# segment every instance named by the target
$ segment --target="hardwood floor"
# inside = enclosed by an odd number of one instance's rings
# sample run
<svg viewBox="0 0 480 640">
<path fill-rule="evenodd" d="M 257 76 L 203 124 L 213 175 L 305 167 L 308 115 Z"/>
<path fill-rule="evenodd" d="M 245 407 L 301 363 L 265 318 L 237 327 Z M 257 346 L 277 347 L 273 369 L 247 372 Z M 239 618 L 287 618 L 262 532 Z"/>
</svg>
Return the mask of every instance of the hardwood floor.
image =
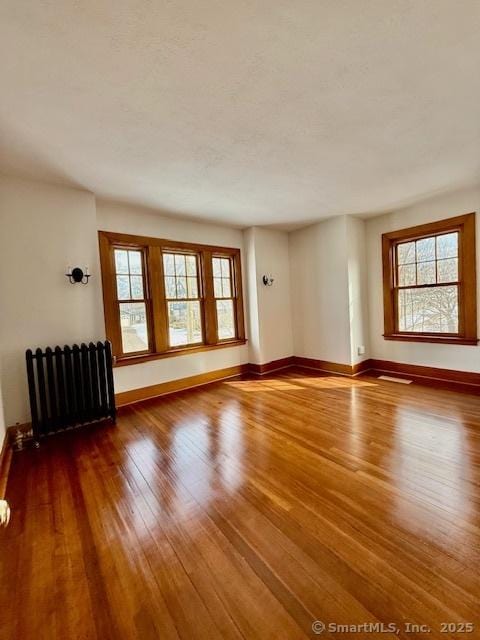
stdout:
<svg viewBox="0 0 480 640">
<path fill-rule="evenodd" d="M 6 495 L 12 506 L 12 524 L 0 533 L 0 638 L 9 640 L 138 639 L 295 639 L 315 637 L 311 623 L 317 619 L 328 625 L 321 638 L 447 638 L 480 637 L 480 397 L 381 381 L 367 376 L 353 379 L 290 370 L 263 378 L 231 380 L 120 409 L 117 426 L 98 427 L 57 436 L 43 442 L 41 448 L 14 454 Z M 356 633 L 329 629 L 328 624 L 355 625 L 380 622 L 398 625 L 399 632 L 361 629 Z M 448 627 L 441 634 L 441 623 L 475 623 L 476 629 L 470 634 Z M 406 623 L 428 625 L 432 632 L 407 631 Z"/>
</svg>

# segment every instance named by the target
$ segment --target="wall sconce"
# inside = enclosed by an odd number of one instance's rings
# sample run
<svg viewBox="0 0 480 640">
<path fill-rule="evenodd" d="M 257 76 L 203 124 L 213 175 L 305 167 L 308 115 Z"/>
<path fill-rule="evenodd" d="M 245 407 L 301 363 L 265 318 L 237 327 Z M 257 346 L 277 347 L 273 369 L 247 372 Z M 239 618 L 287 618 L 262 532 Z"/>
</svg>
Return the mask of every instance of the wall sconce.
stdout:
<svg viewBox="0 0 480 640">
<path fill-rule="evenodd" d="M 274 279 L 272 275 L 263 275 L 262 281 L 265 286 L 272 286 Z"/>
<path fill-rule="evenodd" d="M 81 283 L 85 285 L 88 283 L 90 276 L 88 267 L 84 267 L 84 269 L 77 267 L 72 268 L 71 266 L 68 266 L 65 275 L 69 278 L 69 282 L 72 284 Z"/>
</svg>

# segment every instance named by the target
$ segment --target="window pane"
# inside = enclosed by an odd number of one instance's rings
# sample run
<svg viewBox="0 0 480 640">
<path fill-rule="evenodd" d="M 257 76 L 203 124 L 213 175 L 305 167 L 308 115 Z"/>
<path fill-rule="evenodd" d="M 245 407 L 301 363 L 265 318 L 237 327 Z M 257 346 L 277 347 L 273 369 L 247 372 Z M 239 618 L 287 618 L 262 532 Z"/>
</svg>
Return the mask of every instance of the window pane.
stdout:
<svg viewBox="0 0 480 640">
<path fill-rule="evenodd" d="M 197 278 L 195 277 L 187 277 L 187 297 L 190 298 L 197 298 L 198 296 L 198 291 Z"/>
<path fill-rule="evenodd" d="M 407 265 L 399 265 L 398 270 L 399 286 L 412 286 L 416 284 L 416 264 L 409 264 Z"/>
<path fill-rule="evenodd" d="M 188 276 L 196 276 L 197 274 L 197 261 L 195 256 L 191 255 L 187 255 L 186 258 L 186 271 Z"/>
<path fill-rule="evenodd" d="M 413 263 L 415 262 L 415 242 L 410 242 L 406 243 L 398 244 L 397 250 L 397 254 L 398 264 L 402 264 Z"/>
<path fill-rule="evenodd" d="M 132 275 L 134 276 L 130 276 L 131 295 L 132 299 L 144 299 L 143 288 L 143 280 L 142 276 Z"/>
<path fill-rule="evenodd" d="M 130 299 L 130 285 L 129 276 L 127 275 L 125 276 L 121 275 L 117 277 L 117 296 L 119 300 L 126 300 Z"/>
<path fill-rule="evenodd" d="M 225 278 L 230 278 L 230 260 L 227 258 L 223 258 L 222 260 L 221 258 L 221 263 L 222 277 Z"/>
<path fill-rule="evenodd" d="M 222 273 L 221 266 L 221 259 L 219 258 L 215 258 L 215 256 L 212 260 L 213 266 L 213 273 L 214 277 L 221 277 Z"/>
<path fill-rule="evenodd" d="M 437 264 L 438 282 L 454 282 L 458 280 L 458 258 L 451 258 L 449 259 L 438 260 Z"/>
<path fill-rule="evenodd" d="M 185 256 L 182 254 L 176 254 L 175 257 L 175 271 L 177 276 L 186 274 L 185 261 Z"/>
<path fill-rule="evenodd" d="M 436 280 L 436 276 L 435 261 L 431 262 L 421 262 L 417 264 L 417 285 L 431 284 L 435 284 Z"/>
<path fill-rule="evenodd" d="M 148 350 L 148 342 L 146 318 L 146 310 L 145 303 L 120 303 L 120 319 L 122 339 L 122 347 L 124 353 L 129 353 Z"/>
<path fill-rule="evenodd" d="M 219 298 L 223 297 L 222 294 L 222 279 L 220 278 L 214 278 L 214 297 Z"/>
<path fill-rule="evenodd" d="M 186 278 L 184 277 L 177 277 L 176 280 L 176 297 L 179 298 L 186 298 L 187 296 L 187 289 Z"/>
<path fill-rule="evenodd" d="M 402 289 L 398 291 L 398 303 L 399 325 L 400 331 L 406 331 L 436 333 L 458 333 L 458 286 L 450 286 L 434 287 L 419 289 Z"/>
<path fill-rule="evenodd" d="M 226 339 L 235 337 L 235 332 L 234 309 L 232 300 L 216 300 L 217 313 L 218 333 L 218 339 Z"/>
<path fill-rule="evenodd" d="M 169 298 L 175 298 L 176 294 L 175 277 L 170 276 L 166 276 L 165 279 L 166 293 L 166 297 Z"/>
<path fill-rule="evenodd" d="M 142 266 L 141 251 L 129 251 L 129 269 L 131 274 L 142 274 Z"/>
<path fill-rule="evenodd" d="M 128 265 L 128 254 L 126 250 L 115 249 L 114 254 L 115 252 L 115 263 L 116 273 L 123 274 L 128 274 L 129 270 Z"/>
<path fill-rule="evenodd" d="M 166 297 L 172 299 L 199 298 L 199 292 L 197 260 L 197 255 L 181 254 L 164 254 L 164 264 L 165 274 L 170 271 L 173 275 L 165 275 L 165 280 Z M 185 275 L 188 271 L 189 275 Z"/>
<path fill-rule="evenodd" d="M 171 347 L 184 345 L 202 343 L 202 332 L 200 310 L 200 304 L 197 300 L 187 302 L 168 302 L 169 332 L 169 341 Z"/>
<path fill-rule="evenodd" d="M 223 297 L 228 298 L 226 297 L 231 297 L 231 286 L 230 279 L 223 278 L 222 280 L 223 288 Z"/>
<path fill-rule="evenodd" d="M 445 258 L 454 257 L 458 256 L 458 231 L 453 233 L 437 236 L 437 259 Z"/>
<path fill-rule="evenodd" d="M 426 238 L 416 241 L 416 258 L 417 262 L 419 262 L 435 260 L 435 237 Z"/>
<path fill-rule="evenodd" d="M 163 256 L 164 268 L 164 275 L 167 276 L 175 276 L 174 256 L 173 254 L 169 254 L 165 253 Z"/>
</svg>

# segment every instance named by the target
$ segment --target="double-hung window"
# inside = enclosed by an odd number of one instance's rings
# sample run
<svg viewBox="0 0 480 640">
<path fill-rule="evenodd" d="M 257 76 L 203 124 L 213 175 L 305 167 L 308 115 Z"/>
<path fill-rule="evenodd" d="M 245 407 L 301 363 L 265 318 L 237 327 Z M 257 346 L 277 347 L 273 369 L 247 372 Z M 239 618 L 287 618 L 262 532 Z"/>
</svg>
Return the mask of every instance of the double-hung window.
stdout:
<svg viewBox="0 0 480 640">
<path fill-rule="evenodd" d="M 168 319 L 169 337 L 169 346 L 173 347 L 203 344 L 203 336 L 200 289 L 198 275 L 198 254 L 189 254 L 164 252 L 163 259 L 165 287 L 166 311 Z"/>
<path fill-rule="evenodd" d="M 383 238 L 383 264 L 385 339 L 404 340 L 466 344 L 477 344 L 475 247 L 475 213 L 385 234 Z"/>
<path fill-rule="evenodd" d="M 99 235 L 106 328 L 107 337 L 111 340 L 115 358 L 118 365 L 194 351 L 245 343 L 240 253 L 239 249 L 200 245 L 100 231 Z"/>
<path fill-rule="evenodd" d="M 216 306 L 216 312 L 218 332 L 218 336 L 220 340 L 225 340 L 232 339 L 235 335 L 235 309 L 234 286 L 232 263 L 232 258 L 223 256 L 213 256 L 214 293 Z"/>
<path fill-rule="evenodd" d="M 142 250 L 119 248 L 113 250 L 115 277 L 115 301 L 116 313 L 119 319 L 119 329 L 122 352 L 126 354 L 145 352 L 149 351 L 147 299 L 145 281 L 144 254 Z"/>
</svg>

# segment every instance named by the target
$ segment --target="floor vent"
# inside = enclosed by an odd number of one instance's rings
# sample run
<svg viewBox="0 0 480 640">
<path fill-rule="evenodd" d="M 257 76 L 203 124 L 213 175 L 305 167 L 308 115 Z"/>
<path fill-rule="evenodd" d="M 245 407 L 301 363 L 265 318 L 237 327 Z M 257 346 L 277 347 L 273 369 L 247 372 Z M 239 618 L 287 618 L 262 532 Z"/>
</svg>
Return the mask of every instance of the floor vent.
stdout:
<svg viewBox="0 0 480 640">
<path fill-rule="evenodd" d="M 387 381 L 392 382 L 403 384 L 411 384 L 412 380 L 382 375 L 378 377 L 380 378 L 379 379 Z"/>
</svg>

